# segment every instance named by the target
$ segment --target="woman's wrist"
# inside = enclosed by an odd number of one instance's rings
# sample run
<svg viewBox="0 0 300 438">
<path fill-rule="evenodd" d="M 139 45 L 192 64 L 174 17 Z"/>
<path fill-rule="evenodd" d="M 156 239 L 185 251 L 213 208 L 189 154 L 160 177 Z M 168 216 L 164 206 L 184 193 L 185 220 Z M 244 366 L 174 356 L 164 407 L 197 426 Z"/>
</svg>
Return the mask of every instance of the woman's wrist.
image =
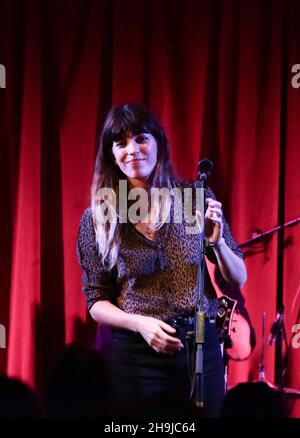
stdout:
<svg viewBox="0 0 300 438">
<path fill-rule="evenodd" d="M 222 237 L 217 240 L 219 241 L 213 242 L 215 241 L 206 240 L 206 246 L 218 250 L 227 245 L 223 237 Z"/>
<path fill-rule="evenodd" d="M 216 242 L 212 244 L 214 245 L 208 245 L 211 246 L 216 253 L 219 253 L 226 245 L 225 239 L 222 237 Z"/>
<path fill-rule="evenodd" d="M 139 332 L 140 322 L 141 318 L 143 318 L 143 316 L 138 314 L 128 314 L 128 319 L 127 326 L 128 324 L 128 329 L 134 332 Z"/>
</svg>

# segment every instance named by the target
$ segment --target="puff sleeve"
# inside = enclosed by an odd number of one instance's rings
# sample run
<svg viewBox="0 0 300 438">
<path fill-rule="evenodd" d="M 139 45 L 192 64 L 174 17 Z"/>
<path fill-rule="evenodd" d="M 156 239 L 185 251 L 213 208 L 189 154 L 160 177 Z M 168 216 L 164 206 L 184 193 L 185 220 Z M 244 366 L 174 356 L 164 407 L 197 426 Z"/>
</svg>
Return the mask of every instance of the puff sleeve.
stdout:
<svg viewBox="0 0 300 438">
<path fill-rule="evenodd" d="M 98 301 L 105 300 L 114 301 L 117 293 L 116 270 L 110 271 L 103 266 L 97 248 L 91 208 L 85 209 L 85 211 L 80 221 L 77 242 L 77 257 L 80 265 L 83 271 L 82 280 L 82 290 L 84 293 L 86 298 L 88 310 Z"/>
</svg>

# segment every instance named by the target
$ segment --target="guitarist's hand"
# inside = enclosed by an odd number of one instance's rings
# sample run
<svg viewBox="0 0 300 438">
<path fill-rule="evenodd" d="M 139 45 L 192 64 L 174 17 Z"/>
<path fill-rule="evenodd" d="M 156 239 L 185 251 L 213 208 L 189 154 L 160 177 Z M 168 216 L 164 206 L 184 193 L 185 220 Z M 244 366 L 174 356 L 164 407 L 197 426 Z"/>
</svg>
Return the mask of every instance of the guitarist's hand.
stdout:
<svg viewBox="0 0 300 438">
<path fill-rule="evenodd" d="M 207 208 L 205 218 L 206 223 L 205 226 L 206 234 L 206 238 L 210 244 L 217 245 L 221 241 L 223 234 L 222 210 L 222 204 L 219 202 L 210 198 L 206 198 Z"/>
</svg>

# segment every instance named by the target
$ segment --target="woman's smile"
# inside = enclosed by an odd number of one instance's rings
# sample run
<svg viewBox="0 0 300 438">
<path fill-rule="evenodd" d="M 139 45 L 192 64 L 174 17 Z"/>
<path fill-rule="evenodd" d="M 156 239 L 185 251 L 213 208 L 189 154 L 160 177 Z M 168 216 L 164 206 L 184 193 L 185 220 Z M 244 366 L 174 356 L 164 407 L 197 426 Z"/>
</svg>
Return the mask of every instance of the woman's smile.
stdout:
<svg viewBox="0 0 300 438">
<path fill-rule="evenodd" d="M 139 185 L 139 182 L 143 182 L 148 181 L 157 163 L 157 144 L 153 135 L 149 133 L 144 133 L 133 135 L 129 133 L 126 138 L 119 141 L 114 141 L 113 144 L 112 151 L 115 159 L 115 163 L 126 176 L 133 186 Z"/>
<path fill-rule="evenodd" d="M 141 162 L 146 161 L 146 159 L 144 158 L 134 158 L 132 159 L 128 161 L 127 160 L 127 164 L 137 164 Z"/>
</svg>

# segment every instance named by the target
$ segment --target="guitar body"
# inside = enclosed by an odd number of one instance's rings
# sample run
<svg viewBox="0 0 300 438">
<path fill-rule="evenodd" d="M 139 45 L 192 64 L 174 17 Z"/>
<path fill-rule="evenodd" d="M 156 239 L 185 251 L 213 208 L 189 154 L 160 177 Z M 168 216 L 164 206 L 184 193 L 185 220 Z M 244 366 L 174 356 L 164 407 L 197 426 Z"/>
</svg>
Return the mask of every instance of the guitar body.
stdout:
<svg viewBox="0 0 300 438">
<path fill-rule="evenodd" d="M 239 312 L 237 305 L 237 301 L 224 294 L 215 281 L 215 266 L 206 256 L 206 265 L 211 283 L 219 300 L 219 304 L 217 320 L 217 324 L 220 335 L 220 342 L 222 342 L 227 355 L 231 359 L 239 361 L 247 359 L 250 355 L 252 351 L 250 339 L 250 327 L 248 322 Z"/>
<path fill-rule="evenodd" d="M 237 301 L 225 295 L 223 295 L 218 298 L 219 302 L 219 306 L 217 320 L 217 325 L 219 330 L 220 342 L 223 343 L 226 353 L 231 359 L 240 361 L 248 358 L 251 354 L 250 331 L 250 326 L 244 317 L 236 310 Z"/>
</svg>

